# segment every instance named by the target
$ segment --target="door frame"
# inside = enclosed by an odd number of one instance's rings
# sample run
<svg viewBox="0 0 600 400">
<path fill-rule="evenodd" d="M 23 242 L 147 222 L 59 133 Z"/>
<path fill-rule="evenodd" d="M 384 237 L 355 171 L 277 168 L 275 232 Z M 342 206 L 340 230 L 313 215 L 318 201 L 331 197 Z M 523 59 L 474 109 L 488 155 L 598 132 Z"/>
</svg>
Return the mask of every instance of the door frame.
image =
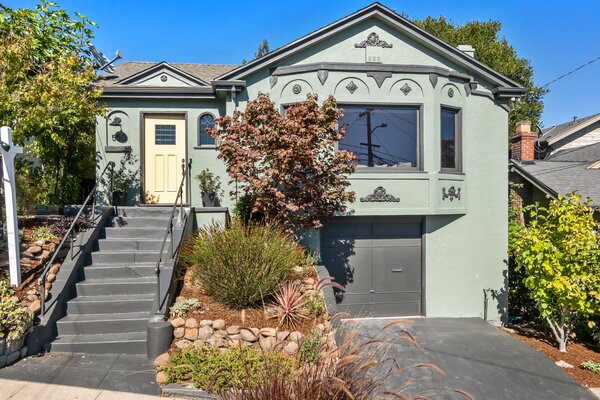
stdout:
<svg viewBox="0 0 600 400">
<path fill-rule="evenodd" d="M 188 111 L 167 110 L 167 111 L 158 110 L 156 111 L 141 111 L 140 114 L 140 172 L 140 204 L 145 204 L 145 158 L 145 119 L 147 116 L 174 115 L 179 115 L 184 117 L 184 144 L 185 160 L 187 161 L 189 156 L 188 153 Z M 191 186 L 188 177 L 192 175 L 190 170 L 184 188 L 184 203 L 188 204 L 190 201 L 190 194 Z"/>
<path fill-rule="evenodd" d="M 378 221 L 383 221 L 386 219 L 392 219 L 400 221 L 403 224 L 419 224 L 421 228 L 421 247 L 421 312 L 419 316 L 423 317 L 427 317 L 426 308 L 426 253 L 425 249 L 426 243 L 426 216 L 421 216 L 384 215 L 361 215 L 357 216 L 338 216 L 330 218 L 325 224 L 348 223 L 375 223 Z M 320 234 L 319 239 L 319 250 L 321 253 L 322 237 Z"/>
</svg>

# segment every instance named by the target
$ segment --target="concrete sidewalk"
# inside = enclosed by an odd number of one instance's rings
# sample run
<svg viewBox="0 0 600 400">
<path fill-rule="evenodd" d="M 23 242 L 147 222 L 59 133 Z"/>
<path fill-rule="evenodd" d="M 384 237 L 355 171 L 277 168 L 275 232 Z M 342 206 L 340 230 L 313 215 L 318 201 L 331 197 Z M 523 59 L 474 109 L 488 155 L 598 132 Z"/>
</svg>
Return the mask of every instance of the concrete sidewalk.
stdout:
<svg viewBox="0 0 600 400">
<path fill-rule="evenodd" d="M 165 399 L 158 396 L 106 390 L 51 384 L 7 379 L 0 379 L 0 400 L 103 400 L 148 400 Z"/>
</svg>

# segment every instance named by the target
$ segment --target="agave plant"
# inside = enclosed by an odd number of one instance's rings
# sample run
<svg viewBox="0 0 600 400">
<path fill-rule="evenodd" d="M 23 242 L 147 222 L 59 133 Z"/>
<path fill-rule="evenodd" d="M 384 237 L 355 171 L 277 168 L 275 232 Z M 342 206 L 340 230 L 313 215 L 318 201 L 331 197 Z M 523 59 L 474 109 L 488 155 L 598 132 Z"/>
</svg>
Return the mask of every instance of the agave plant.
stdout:
<svg viewBox="0 0 600 400">
<path fill-rule="evenodd" d="M 279 321 L 279 325 L 293 328 L 297 326 L 302 320 L 307 318 L 305 307 L 305 300 L 301 285 L 292 281 L 288 281 L 274 294 L 274 305 L 277 311 L 277 317 Z"/>
</svg>

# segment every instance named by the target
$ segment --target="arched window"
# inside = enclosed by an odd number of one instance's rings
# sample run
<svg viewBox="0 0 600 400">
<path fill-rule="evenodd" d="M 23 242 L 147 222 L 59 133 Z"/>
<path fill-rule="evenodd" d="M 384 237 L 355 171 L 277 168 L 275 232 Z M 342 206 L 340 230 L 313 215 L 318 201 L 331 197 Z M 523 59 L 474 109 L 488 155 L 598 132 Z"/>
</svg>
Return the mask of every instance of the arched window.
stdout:
<svg viewBox="0 0 600 400">
<path fill-rule="evenodd" d="M 206 128 L 214 128 L 215 124 L 214 120 L 214 116 L 210 114 L 202 114 L 199 119 L 199 127 L 198 146 L 215 146 L 215 139 L 206 132 Z"/>
</svg>

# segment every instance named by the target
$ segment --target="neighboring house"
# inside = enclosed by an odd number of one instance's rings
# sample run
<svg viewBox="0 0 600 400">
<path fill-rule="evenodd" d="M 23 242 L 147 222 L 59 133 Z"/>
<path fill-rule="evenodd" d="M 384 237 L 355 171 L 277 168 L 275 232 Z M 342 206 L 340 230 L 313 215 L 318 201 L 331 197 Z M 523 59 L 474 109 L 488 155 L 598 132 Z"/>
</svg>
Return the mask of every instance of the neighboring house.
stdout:
<svg viewBox="0 0 600 400">
<path fill-rule="evenodd" d="M 354 315 L 399 316 L 485 317 L 497 323 L 506 311 L 507 205 L 507 162 L 506 136 L 510 101 L 524 93 L 526 89 L 473 58 L 471 46 L 456 48 L 438 39 L 383 5 L 375 3 L 241 66 L 192 64 L 125 62 L 117 67 L 115 76 L 104 76 L 104 100 L 110 111 L 107 118 L 98 118 L 97 147 L 101 168 L 130 152 L 141 177 L 140 185 L 129 193 L 170 204 L 180 181 L 182 159 L 192 158 L 192 176 L 207 168 L 221 176 L 222 182 L 230 182 L 213 140 L 204 131 L 219 116 L 232 114 L 260 92 L 268 93 L 279 107 L 305 100 L 307 93 L 317 93 L 321 99 L 333 94 L 345 112 L 344 122 L 349 122 L 349 131 L 338 147 L 356 152 L 359 166 L 350 179 L 357 198 L 344 216 L 336 216 L 319 231 L 308 233 L 305 243 L 320 253 L 322 265 L 348 290 L 337 298 L 341 308 Z M 186 200 L 194 208 L 199 219 L 204 211 L 196 181 L 187 183 Z M 226 194 L 220 204 L 230 209 L 234 203 Z M 368 135 L 374 145 L 367 149 Z M 236 189 L 231 183 L 225 193 Z"/>
<path fill-rule="evenodd" d="M 543 159 L 562 150 L 570 149 L 594 144 L 600 142 L 600 113 L 578 119 L 575 116 L 572 121 L 546 128 L 541 131 L 541 135 L 538 139 L 536 151 L 536 158 Z"/>
<path fill-rule="evenodd" d="M 574 147 L 563 146 L 561 150 L 554 152 L 543 159 L 533 158 L 536 132 L 531 132 L 529 124 L 523 123 L 517 127 L 517 133 L 513 138 L 512 158 L 510 164 L 510 180 L 521 185 L 517 190 L 525 206 L 537 202 L 543 205 L 547 204 L 549 198 L 556 198 L 558 194 L 567 194 L 576 191 L 584 198 L 588 197 L 592 199 L 592 205 L 596 207 L 600 206 L 600 141 L 591 144 Z M 587 125 L 592 128 L 593 123 Z"/>
</svg>

